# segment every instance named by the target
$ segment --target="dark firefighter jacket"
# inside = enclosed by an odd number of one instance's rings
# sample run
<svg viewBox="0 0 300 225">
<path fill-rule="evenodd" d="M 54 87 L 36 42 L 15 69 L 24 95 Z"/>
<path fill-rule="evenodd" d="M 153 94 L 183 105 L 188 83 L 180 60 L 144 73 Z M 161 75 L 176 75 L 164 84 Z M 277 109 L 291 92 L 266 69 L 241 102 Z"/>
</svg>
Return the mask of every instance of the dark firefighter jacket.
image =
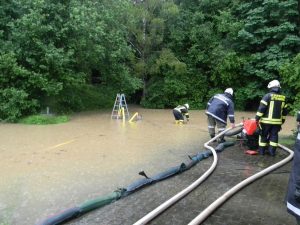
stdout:
<svg viewBox="0 0 300 225">
<path fill-rule="evenodd" d="M 261 99 L 260 103 L 255 119 L 260 121 L 261 123 L 270 124 L 282 125 L 285 121 L 286 116 L 288 112 L 287 110 L 287 106 L 285 102 L 285 96 L 278 93 L 272 90 L 271 91 L 271 92 L 267 94 Z"/>
<path fill-rule="evenodd" d="M 234 105 L 231 94 L 225 93 L 223 94 L 217 94 L 215 95 L 208 101 L 207 106 L 206 114 L 211 116 L 223 123 L 226 124 L 227 124 L 227 116 L 228 116 L 231 123 L 233 123 L 235 122 L 234 115 Z"/>
<path fill-rule="evenodd" d="M 298 130 L 298 133 L 294 150 L 294 156 L 292 165 L 292 169 L 290 175 L 288 186 L 287 197 L 286 195 L 287 210 L 290 214 L 294 215 L 297 219 L 300 219 L 300 134 Z M 296 199 L 297 194 L 299 196 L 299 200 Z M 298 113 L 299 117 L 299 122 L 300 120 L 300 116 Z M 298 189 L 298 191 L 295 190 Z"/>
<path fill-rule="evenodd" d="M 184 106 L 178 105 L 180 106 L 178 106 L 175 108 L 173 109 L 179 112 L 183 115 L 188 119 L 189 117 L 188 109 Z"/>
</svg>

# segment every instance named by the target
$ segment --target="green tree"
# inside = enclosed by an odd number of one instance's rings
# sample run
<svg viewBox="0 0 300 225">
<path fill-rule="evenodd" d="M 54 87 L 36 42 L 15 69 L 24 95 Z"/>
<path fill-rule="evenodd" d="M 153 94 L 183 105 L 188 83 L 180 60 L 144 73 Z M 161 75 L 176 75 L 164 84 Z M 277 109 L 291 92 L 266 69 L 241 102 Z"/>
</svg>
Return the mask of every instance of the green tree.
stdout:
<svg viewBox="0 0 300 225">
<path fill-rule="evenodd" d="M 159 57 L 151 68 L 149 72 L 151 76 L 149 80 L 148 87 L 149 85 L 147 100 L 145 103 L 145 106 L 159 108 L 169 107 L 173 107 L 181 103 L 180 101 L 184 100 L 187 101 L 186 96 L 188 90 L 187 81 L 186 83 L 187 78 L 186 74 L 187 72 L 186 65 L 178 60 L 175 56 L 171 51 L 167 49 L 163 49 Z"/>
<path fill-rule="evenodd" d="M 165 48 L 165 41 L 167 29 L 167 23 L 173 20 L 178 15 L 178 7 L 170 0 L 166 1 L 152 0 L 148 0 L 144 1 L 134 1 L 134 6 L 132 9 L 131 14 L 134 22 L 128 28 L 130 35 L 129 41 L 135 51 L 134 69 L 136 76 L 140 76 L 143 82 L 142 97 L 142 105 L 149 107 L 160 107 L 169 106 L 168 101 L 171 95 L 165 96 L 165 100 L 160 100 L 158 96 L 162 95 L 164 93 L 158 93 L 161 91 L 159 87 L 168 86 L 167 81 L 163 78 L 167 75 L 164 73 L 174 73 L 173 67 L 171 66 L 162 70 L 157 69 L 160 65 L 162 59 L 169 57 L 174 58 L 171 51 Z M 170 81 L 171 77 L 169 77 L 169 83 L 176 82 L 177 77 L 173 75 L 174 81 Z M 178 60 L 177 58 L 177 63 L 181 64 Z M 170 64 L 174 64 L 173 60 Z"/>
<path fill-rule="evenodd" d="M 297 54 L 295 58 L 289 62 L 285 63 L 280 69 L 280 74 L 282 78 L 283 83 L 286 88 L 288 87 L 288 89 L 290 93 L 290 99 L 292 103 L 291 108 L 294 112 L 299 111 L 300 107 L 300 81 L 299 83 L 300 77 L 300 54 Z"/>
<path fill-rule="evenodd" d="M 44 82 L 43 78 L 36 74 L 32 73 L 24 68 L 18 65 L 15 56 L 11 53 L 6 54 L 1 54 L 0 57 L 0 119 L 8 121 L 15 121 L 24 114 L 31 113 L 37 109 L 38 105 L 38 99 L 34 98 L 30 96 L 30 92 L 42 87 Z"/>
<path fill-rule="evenodd" d="M 0 8 L 0 14 L 5 16 L 0 22 L 0 43 L 4 43 L 1 47 L 7 46 L 11 48 L 6 48 L 8 53 L 13 52 L 12 56 L 15 60 L 13 65 L 5 65 L 8 67 L 21 68 L 28 72 L 23 74 L 22 80 L 24 86 L 15 81 L 13 76 L 7 78 L 10 82 L 3 83 L 1 87 L 9 89 L 13 87 L 22 92 L 26 93 L 26 98 L 36 101 L 30 111 L 27 107 L 27 113 L 32 113 L 48 105 L 64 111 L 83 110 L 95 103 L 97 99 L 106 102 L 105 97 L 113 99 L 112 93 L 119 92 L 132 93 L 141 86 L 140 80 L 133 75 L 129 66 L 129 62 L 132 55 L 131 49 L 127 42 L 127 33 L 126 26 L 130 1 L 111 1 L 107 0 L 102 2 L 69 0 L 60 1 L 40 0 L 33 1 L 25 0 L 6 1 Z M 7 76 L 4 70 L 2 76 Z M 11 63 L 7 59 L 4 63 Z"/>
<path fill-rule="evenodd" d="M 178 59 L 186 63 L 188 72 L 187 75 L 188 94 L 190 101 L 196 107 L 205 107 L 208 99 L 216 92 L 223 91 L 228 85 L 234 88 L 240 86 L 240 80 L 235 78 L 240 75 L 244 61 L 234 50 L 231 42 L 236 35 L 241 25 L 237 18 L 232 14 L 231 9 L 237 4 L 236 1 L 221 1 L 217 0 L 211 1 L 189 1 L 183 0 L 178 1 L 180 12 L 173 24 L 169 25 L 170 33 L 168 39 L 168 45 L 175 53 Z"/>
<path fill-rule="evenodd" d="M 236 17 L 240 19 L 243 25 L 238 34 L 235 44 L 236 51 L 247 59 L 243 73 L 243 78 L 246 83 L 243 86 L 244 91 L 248 96 L 244 96 L 245 99 L 257 99 L 263 95 L 263 90 L 266 90 L 266 86 L 269 81 L 273 79 L 280 79 L 279 73 L 279 69 L 288 59 L 293 58 L 300 49 L 299 26 L 296 25 L 299 21 L 299 12 L 297 8 L 298 4 L 297 0 L 287 0 L 283 1 L 275 0 L 261 0 L 247 1 L 241 1 L 242 4 L 236 9 L 235 13 Z"/>
</svg>

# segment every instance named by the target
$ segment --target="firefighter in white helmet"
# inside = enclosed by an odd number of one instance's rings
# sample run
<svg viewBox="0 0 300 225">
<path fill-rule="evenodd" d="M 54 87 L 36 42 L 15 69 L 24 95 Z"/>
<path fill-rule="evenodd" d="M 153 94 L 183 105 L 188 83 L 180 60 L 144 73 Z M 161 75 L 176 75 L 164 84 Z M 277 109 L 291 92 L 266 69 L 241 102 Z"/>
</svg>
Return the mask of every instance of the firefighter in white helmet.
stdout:
<svg viewBox="0 0 300 225">
<path fill-rule="evenodd" d="M 206 112 L 208 119 L 207 118 L 208 124 L 208 130 L 211 138 L 215 137 L 215 128 L 217 125 L 218 133 L 219 133 L 225 130 L 226 129 L 227 121 L 227 116 L 229 119 L 232 127 L 235 127 L 234 109 L 233 94 L 233 90 L 232 88 L 228 88 L 221 94 L 217 94 L 212 97 L 208 102 L 207 104 L 207 108 Z M 225 142 L 224 136 L 221 136 L 218 141 L 220 143 Z"/>
<path fill-rule="evenodd" d="M 183 105 L 178 105 L 177 107 L 173 109 L 173 114 L 175 119 L 175 123 L 178 124 L 182 124 L 184 123 L 184 119 L 185 117 L 188 122 L 189 120 L 189 111 L 188 113 L 189 108 L 189 104 L 187 103 Z"/>
<path fill-rule="evenodd" d="M 281 129 L 282 124 L 285 122 L 285 119 L 288 112 L 287 110 L 286 97 L 280 93 L 281 89 L 280 82 L 277 80 L 272 80 L 267 86 L 270 92 L 268 93 L 261 99 L 259 107 L 257 111 L 255 119 L 259 125 L 260 129 L 259 146 L 259 153 L 263 156 L 268 148 L 268 152 L 271 156 L 275 156 L 276 149 L 278 145 L 278 134 Z"/>
</svg>

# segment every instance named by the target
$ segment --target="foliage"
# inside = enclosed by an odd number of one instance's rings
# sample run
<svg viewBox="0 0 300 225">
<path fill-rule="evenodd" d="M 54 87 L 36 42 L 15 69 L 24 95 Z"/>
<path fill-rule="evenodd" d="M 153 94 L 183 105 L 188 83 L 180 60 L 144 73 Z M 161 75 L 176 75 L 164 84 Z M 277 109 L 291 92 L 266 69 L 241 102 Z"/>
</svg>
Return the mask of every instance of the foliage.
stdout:
<svg viewBox="0 0 300 225">
<path fill-rule="evenodd" d="M 150 71 L 151 77 L 148 84 L 148 97 L 141 103 L 148 107 L 158 108 L 171 107 L 178 104 L 178 100 L 186 97 L 188 88 L 185 81 L 187 72 L 186 65 L 178 60 L 170 50 L 165 49 L 161 51 L 161 53 L 159 57 L 153 65 Z"/>
<path fill-rule="evenodd" d="M 3 120 L 8 121 L 14 122 L 15 121 L 24 114 L 29 111 L 34 112 L 31 110 L 37 106 L 36 100 L 30 99 L 28 95 L 25 91 L 21 90 L 18 90 L 14 88 L 6 88 L 8 89 L 0 90 L 0 118 L 3 118 Z"/>
<path fill-rule="evenodd" d="M 173 101 L 173 97 L 170 92 L 178 92 L 179 87 L 177 87 L 178 82 L 172 79 L 166 78 L 162 80 L 158 79 L 159 76 L 163 77 L 165 72 L 172 74 L 174 74 L 174 65 L 169 65 L 170 72 L 166 69 L 161 70 L 157 68 L 161 60 L 165 57 L 166 51 L 170 55 L 172 55 L 171 50 L 164 47 L 165 32 L 167 32 L 166 27 L 167 23 L 175 18 L 179 12 L 178 7 L 170 0 L 165 1 L 153 0 L 146 1 L 137 2 L 130 12 L 134 17 L 132 19 L 133 23 L 128 26 L 129 34 L 129 41 L 135 52 L 134 65 L 134 74 L 142 79 L 143 83 L 143 87 L 142 100 L 141 104 L 147 107 L 155 107 L 162 108 L 169 105 L 168 102 Z M 176 90 L 172 91 L 166 89 L 171 88 L 172 85 Z M 161 92 L 160 92 L 161 88 L 165 89 Z M 174 64 L 174 62 L 170 62 L 170 64 Z M 162 95 L 164 99 L 160 99 Z"/>
<path fill-rule="evenodd" d="M 290 100 L 293 102 L 292 107 L 293 112 L 299 111 L 300 107 L 300 82 L 299 84 L 300 76 L 300 54 L 298 54 L 292 61 L 287 63 L 282 66 L 280 72 L 283 82 L 287 88 L 288 86 L 290 91 L 291 89 L 292 94 L 289 96 L 293 99 Z"/>
<path fill-rule="evenodd" d="M 57 112 L 69 112 L 111 107 L 116 93 L 124 93 L 130 101 L 140 103 L 145 107 L 168 108 L 187 101 L 192 108 L 204 108 L 208 99 L 215 93 L 223 92 L 226 87 L 234 88 L 236 109 L 255 109 L 261 97 L 266 91 L 266 85 L 272 79 L 279 79 L 283 85 L 283 90 L 295 110 L 300 108 L 300 98 L 297 84 L 299 68 L 299 56 L 295 57 L 300 50 L 299 2 L 295 0 L 232 0 L 167 0 L 163 1 L 157 0 L 108 0 L 98 1 L 88 0 L 84 1 L 74 0 L 15 0 L 2 2 L 0 8 L 0 88 L 0 120 L 14 121 L 23 116 L 36 113 L 48 107 Z"/>
<path fill-rule="evenodd" d="M 10 121 L 14 121 L 18 118 L 24 114 L 29 113 L 35 112 L 38 106 L 38 101 L 34 97 L 30 95 L 30 92 L 43 85 L 43 79 L 35 74 L 18 65 L 16 59 L 14 55 L 10 53 L 0 55 L 0 116 L 1 120 Z"/>
<path fill-rule="evenodd" d="M 245 66 L 244 74 L 245 73 L 252 76 L 256 80 L 261 80 L 261 85 L 258 85 L 257 88 L 265 87 L 268 82 L 273 79 L 279 79 L 279 69 L 287 60 L 295 55 L 300 49 L 299 29 L 297 25 L 298 21 L 299 13 L 297 9 L 298 2 L 294 0 L 279 1 L 269 0 L 264 0 L 250 1 L 246 0 L 235 10 L 244 25 L 238 33 L 236 47 L 237 51 L 241 54 L 250 56 L 249 60 Z"/>
<path fill-rule="evenodd" d="M 40 115 L 34 115 L 23 118 L 18 121 L 18 123 L 29 124 L 41 125 L 54 124 L 64 123 L 69 121 L 70 120 L 68 116 L 65 115 L 61 116 L 59 116 L 42 114 Z"/>
<path fill-rule="evenodd" d="M 23 115 L 30 114 L 49 105 L 63 111 L 74 111 L 90 109 L 108 105 L 105 98 L 101 98 L 93 86 L 96 77 L 96 86 L 108 86 L 116 92 L 134 93 L 137 89 L 141 88 L 141 80 L 131 75 L 131 70 L 128 65 L 131 55 L 131 50 L 127 43 L 125 25 L 129 1 L 101 1 L 103 2 L 69 0 L 65 1 L 35 0 L 37 1 L 19 0 L 5 3 L 0 9 L 0 14 L 4 16 L 0 22 L 0 41 L 3 52 L 0 71 L 1 80 L 0 84 L 2 88 L 14 88 L 24 95 L 17 104 L 26 103 L 26 107 L 21 107 L 13 117 L 7 118 L 8 113 L 2 113 L 1 118 L 11 120 Z M 3 102 L 5 108 L 13 106 L 7 102 Z M 28 105 L 27 100 L 33 103 Z M 13 113 L 17 109 L 11 109 Z"/>
<path fill-rule="evenodd" d="M 75 88 L 66 88 L 57 96 L 58 100 L 53 104 L 51 105 L 55 112 L 62 113 L 69 113 L 74 111 L 76 112 L 88 110 L 92 110 L 111 107 L 115 98 L 115 90 L 110 88 L 101 87 L 97 87 L 89 85 L 83 85 Z"/>
</svg>

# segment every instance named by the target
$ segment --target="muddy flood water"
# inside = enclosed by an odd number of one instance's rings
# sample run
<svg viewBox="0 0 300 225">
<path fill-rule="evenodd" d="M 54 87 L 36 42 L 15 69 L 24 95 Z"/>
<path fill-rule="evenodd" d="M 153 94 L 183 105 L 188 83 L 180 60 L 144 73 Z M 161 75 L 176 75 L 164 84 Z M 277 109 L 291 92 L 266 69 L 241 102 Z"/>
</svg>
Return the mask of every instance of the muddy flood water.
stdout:
<svg viewBox="0 0 300 225">
<path fill-rule="evenodd" d="M 204 111 L 190 110 L 190 123 L 183 125 L 175 125 L 171 110 L 157 110 L 145 109 L 129 106 L 130 113 L 139 112 L 143 119 L 133 123 L 124 123 L 120 120 L 114 120 L 110 118 L 111 111 L 92 112 L 73 115 L 70 122 L 64 124 L 46 125 L 0 124 L 0 156 L 1 160 L 0 169 L 1 176 L 0 183 L 0 225 L 29 225 L 36 224 L 51 215 L 67 208 L 75 206 L 93 198 L 111 193 L 119 187 L 123 187 L 140 178 L 138 172 L 143 169 L 149 173 L 154 174 L 176 165 L 190 154 L 194 154 L 204 149 L 203 145 L 208 139 L 206 118 Z M 296 123 L 294 117 L 288 117 L 280 134 L 285 135 L 292 134 L 291 130 L 295 129 Z M 242 122 L 242 117 L 251 118 L 255 117 L 255 112 L 236 112 L 236 123 Z M 153 161 L 160 161 L 161 163 L 153 165 Z"/>
</svg>

